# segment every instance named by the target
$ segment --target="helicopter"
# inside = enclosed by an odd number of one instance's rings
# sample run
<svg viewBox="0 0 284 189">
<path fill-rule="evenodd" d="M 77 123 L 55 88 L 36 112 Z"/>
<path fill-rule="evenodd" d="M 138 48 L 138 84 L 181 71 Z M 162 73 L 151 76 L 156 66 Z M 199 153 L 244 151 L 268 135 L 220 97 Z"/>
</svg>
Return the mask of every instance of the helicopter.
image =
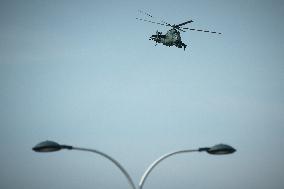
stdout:
<svg viewBox="0 0 284 189">
<path fill-rule="evenodd" d="M 157 30 L 155 34 L 150 36 L 149 40 L 152 40 L 156 42 L 155 46 L 159 43 L 169 47 L 171 46 L 175 46 L 179 48 L 183 48 L 185 50 L 187 46 L 186 44 L 182 42 L 181 38 L 180 31 L 185 32 L 186 32 L 186 30 L 194 31 L 198 31 L 208 33 L 217 34 L 221 34 L 221 33 L 213 31 L 197 29 L 185 27 L 182 27 L 185 25 L 193 22 L 193 20 L 191 20 L 184 22 L 180 24 L 170 24 L 166 22 L 163 20 L 160 22 L 155 22 L 150 20 L 139 18 L 135 18 L 138 20 L 156 24 L 161 25 L 172 28 L 169 30 L 164 34 L 163 34 Z M 147 13 L 140 10 L 138 11 L 143 14 L 144 14 L 149 17 L 154 18 L 153 16 Z"/>
</svg>

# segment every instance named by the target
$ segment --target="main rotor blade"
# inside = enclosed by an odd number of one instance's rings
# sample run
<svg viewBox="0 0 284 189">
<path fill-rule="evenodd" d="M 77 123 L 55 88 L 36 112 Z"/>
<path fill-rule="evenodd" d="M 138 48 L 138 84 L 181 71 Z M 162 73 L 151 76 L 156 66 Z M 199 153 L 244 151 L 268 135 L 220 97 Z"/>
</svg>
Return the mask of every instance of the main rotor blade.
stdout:
<svg viewBox="0 0 284 189">
<path fill-rule="evenodd" d="M 193 21 L 194 20 L 191 20 L 184 22 L 180 24 L 176 25 L 177 27 L 188 24 L 188 23 L 192 23 Z"/>
<path fill-rule="evenodd" d="M 170 26 L 172 24 L 170 24 L 163 20 L 160 21 L 165 24 Z"/>
<path fill-rule="evenodd" d="M 191 28 L 188 30 L 195 31 L 199 31 L 207 33 L 221 34 L 223 33 L 212 31 L 199 29 L 195 29 Z M 185 29 L 184 27 L 183 29 Z"/>
<path fill-rule="evenodd" d="M 184 30 L 183 29 L 185 28 L 175 28 L 178 30 L 183 32 L 187 32 Z"/>
<path fill-rule="evenodd" d="M 135 18 L 138 20 L 147 22 L 156 24 L 161 25 L 170 26 L 172 25 L 168 24 L 156 22 L 149 20 L 139 18 Z"/>
<path fill-rule="evenodd" d="M 148 13 L 141 10 L 138 10 L 139 13 L 144 14 L 147 16 L 151 17 L 152 18 L 154 17 Z"/>
<path fill-rule="evenodd" d="M 171 25 L 165 21 L 163 20 L 165 19 L 159 18 L 158 18 L 144 11 L 140 10 L 138 10 L 138 12 L 145 15 L 154 19 L 156 19 L 160 20 L 161 23 L 168 25 Z"/>
</svg>

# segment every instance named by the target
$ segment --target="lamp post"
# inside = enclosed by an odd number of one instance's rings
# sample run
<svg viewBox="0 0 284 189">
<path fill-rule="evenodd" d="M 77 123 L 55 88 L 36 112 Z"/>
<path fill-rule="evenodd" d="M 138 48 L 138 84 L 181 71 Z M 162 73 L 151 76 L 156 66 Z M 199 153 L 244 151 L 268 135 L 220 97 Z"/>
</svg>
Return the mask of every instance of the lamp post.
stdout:
<svg viewBox="0 0 284 189">
<path fill-rule="evenodd" d="M 169 153 L 166 154 L 160 157 L 151 164 L 146 170 L 141 178 L 140 182 L 139 183 L 139 189 L 143 189 L 144 184 L 147 178 L 150 173 L 160 162 L 169 157 L 177 154 L 193 152 L 206 152 L 213 155 L 222 155 L 234 153 L 236 150 L 232 147 L 228 145 L 224 144 L 220 144 L 210 147 L 205 147 L 196 149 L 188 150 L 181 150 Z"/>
<path fill-rule="evenodd" d="M 166 154 L 160 157 L 151 164 L 146 170 L 142 176 L 140 181 L 139 184 L 139 189 L 143 189 L 144 184 L 151 171 L 162 161 L 167 158 L 172 156 L 178 154 L 193 152 L 206 152 L 213 155 L 222 155 L 234 153 L 236 150 L 232 147 L 228 145 L 224 144 L 220 144 L 210 147 L 204 147 L 196 149 L 182 150 L 176 151 L 169 153 Z M 75 150 L 92 152 L 100 155 L 106 158 L 116 165 L 125 176 L 127 178 L 129 185 L 133 188 L 131 189 L 136 189 L 136 188 L 130 176 L 120 163 L 113 158 L 106 154 L 97 150 L 92 149 L 75 147 L 67 145 L 61 145 L 55 142 L 51 141 L 45 141 L 38 144 L 34 147 L 33 148 L 34 151 L 39 152 L 51 152 L 58 151 L 62 149 Z"/>
<path fill-rule="evenodd" d="M 36 152 L 51 152 L 58 151 L 62 149 L 75 150 L 91 152 L 95 153 L 102 156 L 106 158 L 116 165 L 124 175 L 127 179 L 129 184 L 132 188 L 132 189 L 136 189 L 136 188 L 130 176 L 120 163 L 110 156 L 104 153 L 97 150 L 85 148 L 75 147 L 67 145 L 61 145 L 55 142 L 51 141 L 45 141 L 36 145 L 33 149 Z"/>
</svg>

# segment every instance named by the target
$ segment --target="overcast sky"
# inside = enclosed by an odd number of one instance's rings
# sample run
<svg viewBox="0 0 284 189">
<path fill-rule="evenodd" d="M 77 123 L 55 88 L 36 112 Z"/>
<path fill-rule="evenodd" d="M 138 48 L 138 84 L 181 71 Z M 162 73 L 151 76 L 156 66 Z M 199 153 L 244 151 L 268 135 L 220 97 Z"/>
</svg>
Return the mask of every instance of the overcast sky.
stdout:
<svg viewBox="0 0 284 189">
<path fill-rule="evenodd" d="M 183 149 L 192 149 L 222 143 L 230 144 L 238 150 L 235 154 L 223 156 L 214 156 L 203 153 L 197 153 L 178 155 L 164 161 L 152 172 L 144 186 L 145 189 L 186 189 L 190 188 L 199 189 L 210 188 L 217 189 L 284 189 L 284 183 L 284 62 L 284 21 L 284 0 L 244 0 L 240 1 L 216 0 L 189 1 L 191 0 L 128 1 L 102 0 L 85 1 L 1 0 L 0 5 L 0 165 L 0 188 L 11 189 L 73 189 L 77 188 L 94 189 L 124 189 L 130 187 L 119 170 L 107 160 L 95 154 L 72 151 L 66 151 L 43 154 L 33 152 L 31 148 L 37 143 L 48 139 L 64 144 L 92 148 L 105 152 L 120 162 L 126 169 L 137 185 L 145 169 L 158 157 L 168 152 Z M 169 28 L 135 20 L 146 17 L 137 10 L 143 10 L 155 16 L 155 22 L 163 19 L 172 24 L 178 24 L 190 19 L 195 20 L 188 27 L 223 32 L 219 35 L 190 31 L 182 34 L 182 41 L 188 45 L 186 51 L 175 47 L 165 47 L 147 39 L 157 31 L 166 32 Z"/>
</svg>

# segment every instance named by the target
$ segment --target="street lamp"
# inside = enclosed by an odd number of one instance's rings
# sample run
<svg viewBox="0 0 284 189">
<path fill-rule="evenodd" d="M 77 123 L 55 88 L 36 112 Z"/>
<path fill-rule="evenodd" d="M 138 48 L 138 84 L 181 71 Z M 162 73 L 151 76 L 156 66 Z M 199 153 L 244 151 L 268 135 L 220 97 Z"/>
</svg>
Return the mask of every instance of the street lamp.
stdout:
<svg viewBox="0 0 284 189">
<path fill-rule="evenodd" d="M 210 147 L 206 147 L 190 150 L 181 150 L 165 154 L 153 162 L 147 169 L 144 173 L 139 183 L 139 189 L 142 189 L 147 178 L 150 173 L 153 169 L 155 167 L 163 160 L 169 157 L 177 154 L 193 152 L 206 152 L 213 155 L 222 155 L 234 153 L 236 150 L 232 147 L 228 145 L 224 144 L 220 144 Z"/>
<path fill-rule="evenodd" d="M 224 144 L 220 144 L 210 147 L 204 147 L 196 149 L 184 150 L 175 151 L 170 153 L 168 153 L 162 156 L 153 162 L 146 170 L 142 176 L 140 181 L 139 184 L 139 189 L 142 189 L 147 178 L 150 173 L 153 169 L 155 167 L 163 160 L 169 157 L 177 154 L 193 152 L 206 152 L 213 155 L 220 155 L 231 154 L 235 152 L 236 150 L 232 147 L 228 145 Z M 106 154 L 102 152 L 92 149 L 83 148 L 75 147 L 67 145 L 61 145 L 55 142 L 51 141 L 45 141 L 38 144 L 34 147 L 33 148 L 34 151 L 39 152 L 51 152 L 58 151 L 62 149 L 75 150 L 86 151 L 95 153 L 100 155 L 106 158 L 115 164 L 125 176 L 127 179 L 132 189 L 136 189 L 136 188 L 130 176 L 127 172 L 122 166 L 122 165 L 113 158 Z"/>
<path fill-rule="evenodd" d="M 55 142 L 51 141 L 45 141 L 36 145 L 33 149 L 36 152 L 51 152 L 58 151 L 62 149 L 75 150 L 92 152 L 100 155 L 106 158 L 116 165 L 125 176 L 127 178 L 128 182 L 132 188 L 132 189 L 136 189 L 136 188 L 130 176 L 120 163 L 110 156 L 104 153 L 97 150 L 84 148 L 75 147 L 67 145 L 61 145 Z"/>
</svg>

